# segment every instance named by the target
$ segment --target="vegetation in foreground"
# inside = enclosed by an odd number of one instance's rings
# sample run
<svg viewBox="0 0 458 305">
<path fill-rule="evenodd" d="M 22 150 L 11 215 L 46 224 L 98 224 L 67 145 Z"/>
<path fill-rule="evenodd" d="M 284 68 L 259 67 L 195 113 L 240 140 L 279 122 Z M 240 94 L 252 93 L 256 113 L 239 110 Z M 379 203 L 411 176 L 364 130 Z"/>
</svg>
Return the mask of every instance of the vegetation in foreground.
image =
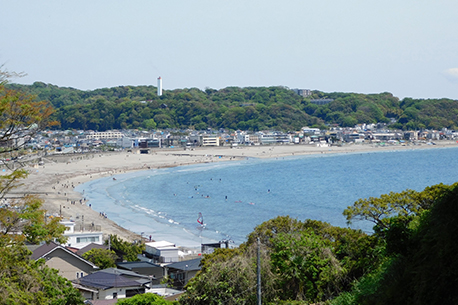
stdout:
<svg viewBox="0 0 458 305">
<path fill-rule="evenodd" d="M 163 298 L 159 296 L 152 293 L 146 293 L 144 294 L 140 294 L 130 298 L 126 299 L 121 299 L 115 304 L 122 305 L 167 305 L 178 304 L 178 302 L 172 301 L 167 301 Z"/>
<path fill-rule="evenodd" d="M 83 258 L 87 259 L 93 263 L 102 270 L 108 268 L 116 267 L 116 262 L 128 262 L 139 261 L 137 256 L 142 253 L 146 246 L 142 243 L 133 243 L 125 241 L 121 239 L 116 235 L 110 235 L 108 241 L 107 239 L 105 243 L 106 245 L 110 244 L 110 250 L 106 249 L 99 249 L 95 248 L 83 254 Z"/>
<path fill-rule="evenodd" d="M 26 244 L 39 244 L 45 242 L 56 241 L 65 245 L 66 239 L 63 235 L 66 227 L 59 223 L 61 219 L 57 217 L 50 218 L 46 217 L 46 211 L 42 209 L 43 201 L 36 196 L 30 195 L 19 198 L 12 198 L 8 196 L 21 182 L 28 174 L 20 162 L 12 164 L 8 163 L 3 164 L 5 171 L 0 176 L 0 304 L 40 305 L 44 304 L 63 305 L 73 305 L 84 304 L 84 300 L 80 292 L 72 286 L 71 282 L 59 275 L 57 270 L 47 267 L 44 258 L 36 261 L 30 258 L 32 253 L 27 249 Z M 35 97 L 16 90 L 12 90 L 5 87 L 6 81 L 10 74 L 0 69 L 0 158 L 14 156 L 26 142 L 20 139 L 27 139 L 56 123 L 51 119 L 52 109 L 48 103 L 43 101 L 35 101 Z M 131 245 L 119 239 L 115 236 L 111 236 L 110 240 L 114 250 L 100 253 L 96 250 L 86 256 L 104 267 L 113 266 L 115 259 L 128 260 L 136 260 L 144 245 Z M 157 304 L 164 304 L 165 300 L 158 297 Z M 149 303 L 131 303 L 135 304 L 151 304 Z"/>
<path fill-rule="evenodd" d="M 30 259 L 31 252 L 26 248 L 25 243 L 36 244 L 50 241 L 55 239 L 60 242 L 66 242 L 62 235 L 65 230 L 65 226 L 59 224 L 60 218 L 46 219 L 45 212 L 41 207 L 43 202 L 38 197 L 29 195 L 21 198 L 4 201 L 5 197 L 29 174 L 22 167 L 10 168 L 0 176 L 0 250 L 0 304 L 83 304 L 83 299 L 79 291 L 73 288 L 71 282 L 59 276 L 57 271 L 46 266 L 44 260 L 35 261 Z M 0 157 L 13 155 L 21 146 L 19 139 L 31 137 L 45 128 L 54 125 L 50 118 L 52 110 L 46 102 L 34 101 L 33 97 L 14 90 L 9 90 L 5 88 L 7 73 L 0 71 Z"/>
</svg>

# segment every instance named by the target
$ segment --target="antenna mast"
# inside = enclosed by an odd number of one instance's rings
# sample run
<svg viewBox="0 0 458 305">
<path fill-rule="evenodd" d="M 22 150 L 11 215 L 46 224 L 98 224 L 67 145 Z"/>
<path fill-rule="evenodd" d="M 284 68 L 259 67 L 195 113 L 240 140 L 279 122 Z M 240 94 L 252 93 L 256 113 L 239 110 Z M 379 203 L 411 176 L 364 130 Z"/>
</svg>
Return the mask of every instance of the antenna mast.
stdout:
<svg viewBox="0 0 458 305">
<path fill-rule="evenodd" d="M 260 240 L 258 236 L 257 241 L 257 295 L 258 305 L 261 305 L 261 267 L 260 248 Z"/>
</svg>

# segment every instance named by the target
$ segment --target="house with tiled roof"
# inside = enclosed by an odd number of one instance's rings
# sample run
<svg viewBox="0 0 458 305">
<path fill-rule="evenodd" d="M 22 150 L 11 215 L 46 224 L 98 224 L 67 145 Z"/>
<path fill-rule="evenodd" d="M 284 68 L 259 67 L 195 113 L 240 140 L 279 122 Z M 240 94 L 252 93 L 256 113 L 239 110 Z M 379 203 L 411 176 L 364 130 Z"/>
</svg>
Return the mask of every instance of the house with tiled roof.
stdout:
<svg viewBox="0 0 458 305">
<path fill-rule="evenodd" d="M 83 277 L 96 271 L 99 269 L 96 265 L 64 247 L 53 242 L 49 242 L 34 249 L 30 259 L 37 260 L 42 258 L 45 259 L 45 264 L 49 267 L 58 270 L 60 275 L 69 280 L 77 279 Z"/>
<path fill-rule="evenodd" d="M 169 264 L 165 266 L 166 270 L 166 274 L 173 282 L 172 286 L 178 289 L 183 289 L 183 288 L 191 278 L 195 276 L 200 269 L 201 271 L 201 265 L 200 265 L 202 257 L 200 257 L 195 259 L 177 262 Z"/>
<path fill-rule="evenodd" d="M 165 274 L 165 269 L 160 265 L 145 261 L 138 261 L 136 262 L 120 262 L 116 264 L 119 269 L 127 270 L 143 275 L 150 276 L 153 285 L 159 284 L 163 278 Z"/>
<path fill-rule="evenodd" d="M 73 281 L 75 285 L 83 294 L 86 299 L 95 300 L 103 300 L 123 298 L 131 297 L 138 294 L 143 294 L 151 284 L 150 277 L 137 274 L 131 271 L 108 268 L 110 269 L 101 270 Z"/>
<path fill-rule="evenodd" d="M 108 246 L 104 245 L 102 245 L 94 243 L 91 243 L 86 246 L 80 249 L 78 249 L 77 248 L 76 253 L 81 256 L 87 252 L 93 249 L 108 249 Z"/>
</svg>

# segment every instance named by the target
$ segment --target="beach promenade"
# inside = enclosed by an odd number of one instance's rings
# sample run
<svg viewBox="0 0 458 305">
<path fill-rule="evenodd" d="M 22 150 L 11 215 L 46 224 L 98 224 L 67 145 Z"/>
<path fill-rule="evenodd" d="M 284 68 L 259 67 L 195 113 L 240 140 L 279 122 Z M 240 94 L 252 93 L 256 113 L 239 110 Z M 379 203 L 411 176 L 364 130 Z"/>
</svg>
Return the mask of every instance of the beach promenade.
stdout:
<svg viewBox="0 0 458 305">
<path fill-rule="evenodd" d="M 388 146 L 377 146 L 368 144 L 360 145 L 346 145 L 339 147 L 319 147 L 312 145 L 251 146 L 234 148 L 226 147 L 199 147 L 191 150 L 177 149 L 152 149 L 149 154 L 139 154 L 136 150 L 119 152 L 93 153 L 51 156 L 43 157 L 44 165 L 31 165 L 25 168 L 30 172 L 29 177 L 24 181 L 22 186 L 8 194 L 13 197 L 19 197 L 25 194 L 35 194 L 44 200 L 43 208 L 53 215 L 61 215 L 65 218 L 75 220 L 77 224 L 82 221 L 84 214 L 84 224 L 92 224 L 101 229 L 105 237 L 111 234 L 117 234 L 120 238 L 130 241 L 142 238 L 137 234 L 119 226 L 108 218 L 101 216 L 99 211 L 93 210 L 87 203 L 83 194 L 74 191 L 75 187 L 90 180 L 133 171 L 186 165 L 199 163 L 220 162 L 250 158 L 275 158 L 311 154 L 350 153 L 387 150 L 386 151 L 406 149 L 434 149 L 442 147 L 454 147 L 458 145 L 455 141 L 439 141 L 434 145 Z"/>
</svg>

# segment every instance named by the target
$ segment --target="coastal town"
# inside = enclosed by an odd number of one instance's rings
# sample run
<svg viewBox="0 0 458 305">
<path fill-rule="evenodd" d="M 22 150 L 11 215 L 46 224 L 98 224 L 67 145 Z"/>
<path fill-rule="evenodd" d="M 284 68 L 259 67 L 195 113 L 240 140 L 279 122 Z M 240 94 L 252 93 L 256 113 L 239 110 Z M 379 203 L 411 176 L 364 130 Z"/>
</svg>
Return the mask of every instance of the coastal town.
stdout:
<svg viewBox="0 0 458 305">
<path fill-rule="evenodd" d="M 414 144 L 418 142 L 433 144 L 433 141 L 458 139 L 458 131 L 445 129 L 439 130 L 427 130 L 413 131 L 391 130 L 387 129 L 385 124 L 363 124 L 350 128 L 333 127 L 327 130 L 305 127 L 298 131 L 290 132 L 281 132 L 267 131 L 257 132 L 239 131 L 229 132 L 223 129 L 217 130 L 196 131 L 192 130 L 163 130 L 151 131 L 129 130 L 113 130 L 105 132 L 69 130 L 64 131 L 50 130 L 44 132 L 31 139 L 24 139 L 28 148 L 37 151 L 42 151 L 57 154 L 79 153 L 94 150 L 118 150 L 136 148 L 146 149 L 151 148 L 174 148 L 219 147 L 224 146 L 235 147 L 239 145 L 247 146 L 260 145 L 277 145 L 302 144 L 322 146 L 335 146 L 353 144 L 398 145 Z M 147 150 L 142 150 L 142 153 L 147 153 Z"/>
<path fill-rule="evenodd" d="M 458 304 L 458 40 L 458 1 L 293 1 L 261 1 L 2 1 L 2 44 L 0 50 L 0 305 L 405 305 Z"/>
<path fill-rule="evenodd" d="M 101 300 L 114 302 L 118 299 L 148 292 L 152 292 L 172 300 L 178 299 L 186 284 L 200 269 L 200 261 L 203 254 L 210 253 L 215 249 L 229 247 L 225 241 L 208 244 L 201 244 L 199 248 L 190 249 L 166 240 L 154 240 L 154 236 L 135 233 L 119 226 L 102 212 L 94 210 L 83 194 L 74 191 L 76 186 L 87 181 L 130 171 L 200 163 L 226 161 L 248 158 L 269 158 L 292 155 L 322 153 L 344 153 L 369 150 L 419 148 L 456 145 L 457 132 L 448 130 L 434 131 L 426 130 L 413 132 L 391 131 L 375 124 L 357 126 L 353 128 L 333 128 L 326 130 L 304 127 L 300 131 L 287 133 L 274 132 L 210 131 L 109 131 L 105 132 L 83 131 L 44 131 L 33 138 L 25 139 L 23 154 L 13 154 L 2 161 L 3 172 L 19 161 L 30 170 L 27 189 L 21 188 L 9 194 L 14 197 L 26 194 L 37 194 L 44 200 L 44 207 L 48 212 L 47 217 L 61 217 L 61 223 L 67 227 L 64 236 L 68 238 L 65 244 L 54 242 L 29 246 L 34 260 L 45 258 L 47 266 L 59 270 L 60 275 L 70 280 L 89 302 L 96 305 Z M 96 248 L 110 249 L 107 242 L 113 234 L 131 243 L 144 243 L 145 249 L 135 262 L 118 261 L 116 268 L 101 269 L 83 257 L 84 253 Z"/>
</svg>

